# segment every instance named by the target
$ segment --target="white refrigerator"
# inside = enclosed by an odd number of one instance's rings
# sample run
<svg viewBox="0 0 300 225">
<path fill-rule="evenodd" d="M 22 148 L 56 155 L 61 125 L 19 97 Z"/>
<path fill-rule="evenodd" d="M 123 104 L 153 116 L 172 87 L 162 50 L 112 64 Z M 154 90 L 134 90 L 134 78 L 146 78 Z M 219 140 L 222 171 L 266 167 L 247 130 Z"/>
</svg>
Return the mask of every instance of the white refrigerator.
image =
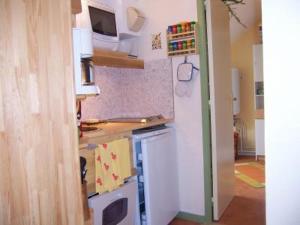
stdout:
<svg viewBox="0 0 300 225">
<path fill-rule="evenodd" d="M 133 136 L 134 144 L 134 159 L 138 175 L 137 174 L 138 186 L 138 193 L 136 225 L 167 225 L 176 216 L 179 211 L 178 175 L 177 168 L 177 161 L 175 136 L 173 128 L 162 127 L 161 129 L 158 129 L 143 131 Z"/>
</svg>

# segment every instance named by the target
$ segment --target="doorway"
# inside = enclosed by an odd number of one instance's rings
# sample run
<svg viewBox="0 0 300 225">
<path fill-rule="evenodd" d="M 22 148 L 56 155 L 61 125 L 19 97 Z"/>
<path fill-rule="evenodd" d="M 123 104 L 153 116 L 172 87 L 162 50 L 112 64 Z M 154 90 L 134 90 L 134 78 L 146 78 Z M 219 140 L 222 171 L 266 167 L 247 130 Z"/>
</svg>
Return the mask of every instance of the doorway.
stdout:
<svg viewBox="0 0 300 225">
<path fill-rule="evenodd" d="M 234 163 L 233 156 L 233 145 L 228 141 L 232 138 L 233 118 L 236 123 L 245 123 L 238 115 L 234 118 L 232 113 L 229 117 L 228 109 L 231 105 L 231 99 L 228 103 L 228 85 L 227 81 L 231 80 L 230 69 L 232 65 L 227 63 L 232 51 L 228 49 L 232 42 L 227 40 L 229 31 L 223 28 L 229 25 L 224 20 L 226 17 L 225 7 L 218 1 L 208 0 L 206 3 L 206 17 L 208 45 L 208 53 L 207 74 L 208 80 L 206 84 L 209 88 L 209 94 L 202 90 L 203 109 L 206 110 L 205 104 L 208 104 L 208 111 L 203 114 L 205 120 L 211 120 L 210 127 L 204 127 L 204 132 L 210 133 L 211 138 L 205 142 L 211 145 L 211 155 L 206 155 L 206 160 L 211 156 L 212 168 L 206 168 L 206 174 L 211 173 L 212 177 L 211 180 L 213 184 L 208 192 L 212 191 L 213 204 L 208 201 L 206 204 L 213 206 L 213 212 L 211 216 L 214 220 L 222 222 L 228 212 L 229 208 L 245 201 L 242 201 L 252 195 L 250 191 L 243 192 L 244 198 L 239 195 L 239 190 L 247 190 L 242 184 L 249 185 L 239 178 L 247 176 L 255 180 L 251 173 L 247 175 L 247 171 L 250 172 L 260 168 L 264 177 L 264 164 L 255 162 L 255 155 L 258 159 L 262 154 L 256 154 L 255 147 L 255 138 L 250 139 L 255 135 L 254 124 L 249 131 L 244 129 L 244 133 L 240 132 L 241 128 L 236 132 L 239 136 L 236 140 L 245 141 L 239 137 L 246 137 L 247 144 L 244 142 L 238 153 L 243 151 L 248 154 L 236 154 L 241 156 L 236 166 Z M 253 73 L 254 68 L 253 63 L 253 42 L 250 48 L 250 53 L 252 61 L 250 65 L 252 69 L 251 73 L 252 79 L 247 78 L 252 82 L 247 86 L 250 86 L 252 95 L 246 96 L 252 100 L 242 100 L 244 105 L 248 106 L 252 104 L 251 111 L 253 118 L 253 124 L 256 112 L 262 113 L 263 103 L 263 81 L 259 80 L 255 81 Z M 261 207 L 252 207 L 259 210 L 260 216 L 254 224 L 265 224 L 265 206 L 264 189 L 259 189 L 263 201 L 258 201 Z M 250 3 L 254 5 L 253 15 L 255 15 L 259 1 L 245 1 L 245 6 Z M 247 26 L 255 29 L 258 26 L 254 23 L 250 24 L 247 22 Z M 247 217 L 240 217 L 245 220 L 239 223 L 244 224 L 248 221 Z M 240 46 L 241 55 L 245 55 L 245 50 Z M 264 180 L 259 180 L 260 188 L 264 185 Z M 242 32 L 248 29 L 238 24 L 242 28 Z M 250 202 L 243 205 L 246 207 L 251 205 Z M 238 215 L 248 215 L 247 211 Z M 252 147 L 248 144 L 252 142 L 254 143 Z M 243 9 L 248 13 L 250 9 Z M 253 169 L 248 168 L 255 165 Z M 262 8 L 259 3 L 259 10 Z M 258 22 L 255 18 L 253 22 Z M 229 126 L 228 121 L 232 122 Z M 243 12 L 241 15 L 246 16 Z M 239 174 L 235 174 L 236 170 Z M 231 225 L 235 223 L 227 223 Z"/>
<path fill-rule="evenodd" d="M 247 214 L 251 214 L 255 220 L 251 223 L 265 225 L 265 184 L 264 143 L 264 96 L 263 61 L 263 52 L 261 16 L 261 0 L 251 1 L 245 0 L 245 5 L 237 6 L 235 11 L 240 18 L 242 23 L 247 25 L 245 27 L 235 20 L 231 20 L 231 49 L 232 71 L 233 105 L 234 111 L 235 153 L 236 196 L 240 198 L 240 204 L 245 204 L 243 208 L 247 208 Z"/>
</svg>

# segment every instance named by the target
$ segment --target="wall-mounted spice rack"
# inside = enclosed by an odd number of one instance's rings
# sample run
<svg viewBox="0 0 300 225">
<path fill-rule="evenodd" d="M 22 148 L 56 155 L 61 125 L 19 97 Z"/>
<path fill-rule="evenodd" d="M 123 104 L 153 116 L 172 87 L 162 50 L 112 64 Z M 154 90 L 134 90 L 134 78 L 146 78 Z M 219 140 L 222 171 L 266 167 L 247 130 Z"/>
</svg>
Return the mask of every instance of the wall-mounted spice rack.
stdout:
<svg viewBox="0 0 300 225">
<path fill-rule="evenodd" d="M 194 22 L 185 22 L 174 25 L 172 25 L 168 26 L 167 33 L 168 55 L 169 57 L 175 56 L 190 55 L 199 53 L 198 40 L 197 23 L 193 21 Z"/>
</svg>

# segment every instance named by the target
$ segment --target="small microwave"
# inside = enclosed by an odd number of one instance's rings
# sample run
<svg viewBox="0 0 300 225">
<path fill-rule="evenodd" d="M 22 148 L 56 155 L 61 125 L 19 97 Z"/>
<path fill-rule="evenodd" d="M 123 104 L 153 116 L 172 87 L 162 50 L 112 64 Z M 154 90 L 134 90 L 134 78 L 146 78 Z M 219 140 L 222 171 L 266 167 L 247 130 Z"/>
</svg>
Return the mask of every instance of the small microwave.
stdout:
<svg viewBox="0 0 300 225">
<path fill-rule="evenodd" d="M 145 20 L 144 14 L 136 8 L 136 0 L 81 0 L 82 6 L 82 12 L 76 15 L 76 28 L 87 28 L 91 30 L 93 37 L 93 46 L 96 48 L 104 49 L 112 51 L 118 51 L 127 52 L 128 54 L 138 56 L 138 50 L 137 39 L 141 34 L 141 29 Z"/>
<path fill-rule="evenodd" d="M 116 13 L 112 5 L 106 4 L 106 1 L 102 0 L 82 0 L 82 12 L 76 16 L 77 27 L 81 27 L 90 28 L 93 33 L 93 45 L 99 48 L 113 50 L 117 50 L 119 43 L 119 35 L 117 21 L 116 17 Z"/>
</svg>

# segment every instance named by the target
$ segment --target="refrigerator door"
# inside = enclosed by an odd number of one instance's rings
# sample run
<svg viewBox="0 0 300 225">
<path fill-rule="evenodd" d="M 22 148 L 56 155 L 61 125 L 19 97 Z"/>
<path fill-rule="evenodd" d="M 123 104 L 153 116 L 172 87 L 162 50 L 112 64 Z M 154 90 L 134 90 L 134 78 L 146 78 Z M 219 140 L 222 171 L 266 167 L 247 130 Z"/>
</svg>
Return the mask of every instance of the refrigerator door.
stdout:
<svg viewBox="0 0 300 225">
<path fill-rule="evenodd" d="M 146 211 L 147 225 L 167 225 L 176 216 L 179 211 L 178 183 L 177 172 L 177 162 L 175 140 L 173 132 L 169 131 L 155 136 L 142 139 L 142 153 L 143 159 L 144 179 L 145 193 Z"/>
</svg>

